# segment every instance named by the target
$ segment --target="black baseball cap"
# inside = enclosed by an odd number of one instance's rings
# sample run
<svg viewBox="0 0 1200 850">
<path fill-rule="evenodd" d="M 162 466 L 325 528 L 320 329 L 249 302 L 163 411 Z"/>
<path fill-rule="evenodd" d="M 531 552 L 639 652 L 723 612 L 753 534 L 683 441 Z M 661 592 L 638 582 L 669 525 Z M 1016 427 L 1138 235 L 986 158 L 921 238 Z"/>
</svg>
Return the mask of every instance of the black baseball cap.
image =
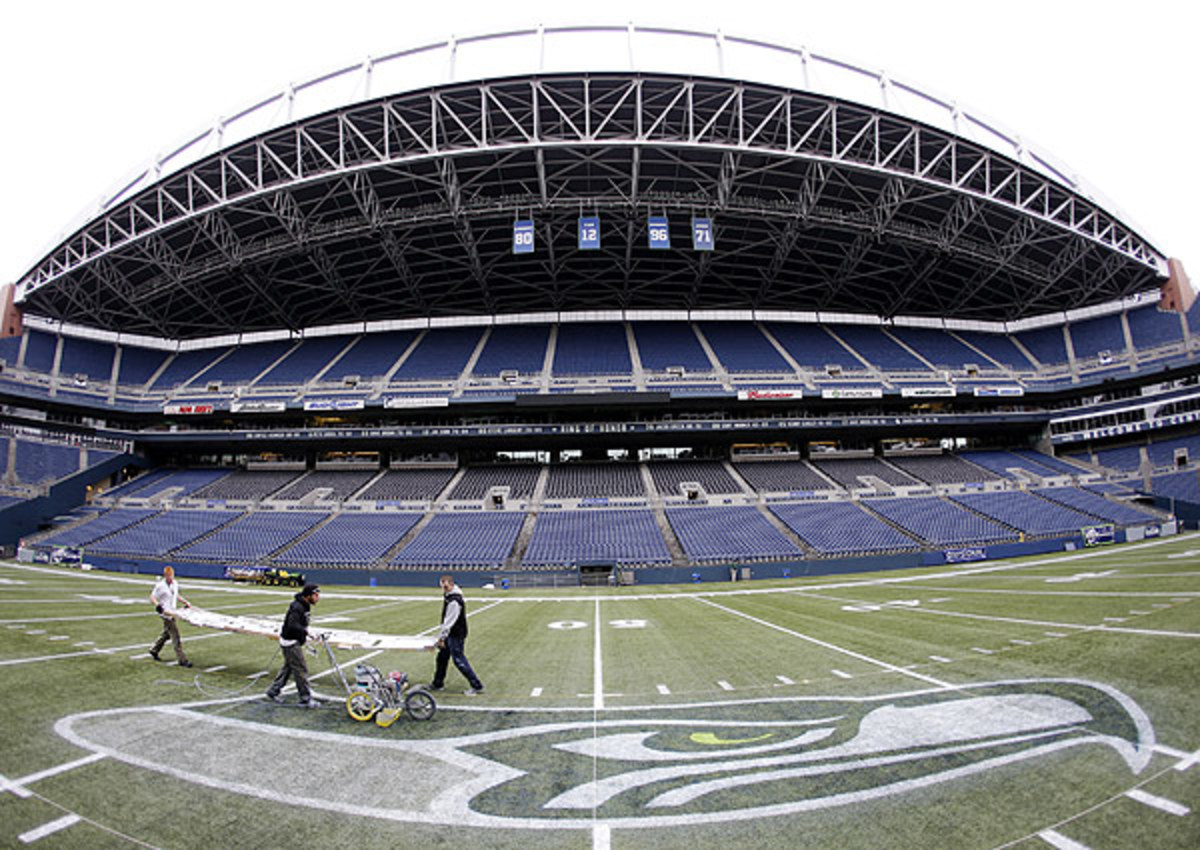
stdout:
<svg viewBox="0 0 1200 850">
<path fill-rule="evenodd" d="M 302 596 L 309 596 L 320 591 L 320 585 L 309 583 L 304 586 L 302 592 Z"/>
</svg>

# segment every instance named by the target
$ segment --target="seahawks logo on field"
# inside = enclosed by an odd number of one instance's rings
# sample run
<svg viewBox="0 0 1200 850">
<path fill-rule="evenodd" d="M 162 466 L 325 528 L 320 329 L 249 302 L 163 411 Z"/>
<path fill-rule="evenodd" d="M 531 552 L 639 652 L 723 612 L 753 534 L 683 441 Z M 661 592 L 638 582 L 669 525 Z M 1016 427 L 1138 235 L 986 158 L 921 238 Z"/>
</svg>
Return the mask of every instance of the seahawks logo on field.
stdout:
<svg viewBox="0 0 1200 850">
<path fill-rule="evenodd" d="M 277 794 L 260 777 L 299 770 L 308 780 L 279 797 L 281 802 L 398 821 L 538 829 L 590 828 L 600 821 L 615 827 L 660 827 L 784 815 L 842 806 L 972 777 L 989 770 L 1069 750 L 1108 755 L 1137 775 L 1148 765 L 1154 745 L 1153 728 L 1143 711 L 1128 696 L 1103 684 L 1071 680 L 1030 680 L 989 683 L 861 698 L 797 697 L 604 711 L 597 722 L 590 711 L 498 709 L 440 713 L 435 722 L 355 733 L 338 711 L 273 716 L 264 705 L 230 705 L 231 701 L 96 711 L 61 719 L 55 729 L 78 745 L 129 763 L 235 793 L 275 799 Z"/>
</svg>

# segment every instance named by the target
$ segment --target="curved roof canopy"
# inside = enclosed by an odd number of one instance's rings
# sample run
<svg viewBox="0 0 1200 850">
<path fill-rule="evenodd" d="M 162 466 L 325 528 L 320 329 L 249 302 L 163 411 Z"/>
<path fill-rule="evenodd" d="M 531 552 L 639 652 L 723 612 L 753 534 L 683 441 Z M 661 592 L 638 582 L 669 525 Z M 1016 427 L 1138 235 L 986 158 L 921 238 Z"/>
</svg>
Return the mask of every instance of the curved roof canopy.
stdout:
<svg viewBox="0 0 1200 850">
<path fill-rule="evenodd" d="M 390 319 L 602 309 L 758 309 L 912 315 L 1002 321 L 1109 301 L 1159 285 L 1166 259 L 1062 166 L 969 111 L 884 75 L 801 50 L 714 34 L 627 27 L 519 31 L 436 44 L 350 66 L 261 101 L 186 143 L 130 180 L 19 282 L 16 299 L 32 314 L 115 331 L 179 338 Z M 654 251 L 647 245 L 647 216 L 669 217 L 671 248 Z M 692 250 L 691 218 L 712 219 L 717 250 Z M 600 216 L 600 249 L 579 250 L 577 218 Z M 513 255 L 513 222 L 534 221 L 534 252 Z"/>
</svg>

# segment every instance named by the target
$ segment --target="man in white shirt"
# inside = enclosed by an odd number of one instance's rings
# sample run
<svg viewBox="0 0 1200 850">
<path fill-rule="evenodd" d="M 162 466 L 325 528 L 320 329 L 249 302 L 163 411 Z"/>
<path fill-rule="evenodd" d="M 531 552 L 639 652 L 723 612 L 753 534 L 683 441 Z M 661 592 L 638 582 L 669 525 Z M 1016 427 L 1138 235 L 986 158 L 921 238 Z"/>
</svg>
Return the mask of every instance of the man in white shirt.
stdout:
<svg viewBox="0 0 1200 850">
<path fill-rule="evenodd" d="M 191 607 L 189 602 L 179 594 L 179 586 L 175 580 L 173 567 L 168 565 L 163 568 L 163 576 L 156 584 L 150 595 L 150 599 L 163 623 L 163 629 L 158 639 L 148 653 L 157 661 L 161 661 L 159 653 L 167 640 L 171 640 L 180 667 L 193 667 L 182 647 L 179 631 L 174 614 L 180 602 L 186 607 Z"/>
</svg>

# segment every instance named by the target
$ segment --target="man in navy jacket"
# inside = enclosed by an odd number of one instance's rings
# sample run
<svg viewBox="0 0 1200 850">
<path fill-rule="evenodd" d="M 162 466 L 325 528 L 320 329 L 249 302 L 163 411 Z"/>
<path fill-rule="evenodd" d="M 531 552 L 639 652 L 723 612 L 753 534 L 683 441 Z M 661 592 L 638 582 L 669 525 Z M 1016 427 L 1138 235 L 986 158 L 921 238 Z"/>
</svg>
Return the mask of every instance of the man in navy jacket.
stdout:
<svg viewBox="0 0 1200 850">
<path fill-rule="evenodd" d="M 308 680 L 308 670 L 304 652 L 304 645 L 307 641 L 311 607 L 319 602 L 320 590 L 319 585 L 307 584 L 296 594 L 286 614 L 280 634 L 279 642 L 283 657 L 283 665 L 266 693 L 266 697 L 277 703 L 283 703 L 281 692 L 291 676 L 295 678 L 301 706 L 311 708 L 319 707 L 319 703 L 313 699 Z"/>
</svg>

